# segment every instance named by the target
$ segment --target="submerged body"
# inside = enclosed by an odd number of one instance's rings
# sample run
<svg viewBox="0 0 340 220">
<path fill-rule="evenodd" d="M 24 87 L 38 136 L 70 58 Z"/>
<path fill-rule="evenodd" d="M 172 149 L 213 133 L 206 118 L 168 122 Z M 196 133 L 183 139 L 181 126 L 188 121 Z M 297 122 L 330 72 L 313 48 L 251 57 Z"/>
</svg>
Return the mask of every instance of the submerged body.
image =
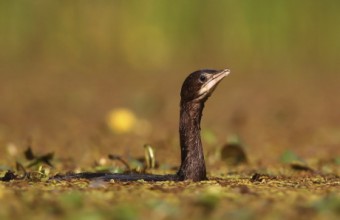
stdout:
<svg viewBox="0 0 340 220">
<path fill-rule="evenodd" d="M 181 89 L 180 114 L 179 127 L 179 132 L 181 155 L 181 165 L 177 174 L 169 175 L 136 174 L 123 174 L 101 173 L 83 173 L 64 175 L 58 175 L 52 178 L 58 180 L 79 178 L 105 180 L 134 181 L 142 179 L 146 181 L 175 181 L 190 180 L 197 181 L 206 180 L 206 170 L 202 144 L 200 134 L 200 125 L 204 104 L 221 80 L 231 72 L 227 69 L 223 70 L 201 70 L 191 73 L 185 80 Z"/>
</svg>

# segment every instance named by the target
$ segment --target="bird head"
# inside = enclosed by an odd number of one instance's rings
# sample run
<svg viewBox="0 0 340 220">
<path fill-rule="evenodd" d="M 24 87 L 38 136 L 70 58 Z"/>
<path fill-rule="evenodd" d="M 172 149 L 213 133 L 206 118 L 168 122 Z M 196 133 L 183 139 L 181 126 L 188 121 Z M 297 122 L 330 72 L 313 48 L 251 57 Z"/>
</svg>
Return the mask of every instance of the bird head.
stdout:
<svg viewBox="0 0 340 220">
<path fill-rule="evenodd" d="M 221 80 L 230 73 L 230 69 L 218 70 L 214 70 L 207 69 L 203 70 L 199 70 L 192 73 L 186 78 L 182 86 L 181 93 L 181 100 L 187 102 L 193 101 L 202 102 L 206 101 Z"/>
</svg>

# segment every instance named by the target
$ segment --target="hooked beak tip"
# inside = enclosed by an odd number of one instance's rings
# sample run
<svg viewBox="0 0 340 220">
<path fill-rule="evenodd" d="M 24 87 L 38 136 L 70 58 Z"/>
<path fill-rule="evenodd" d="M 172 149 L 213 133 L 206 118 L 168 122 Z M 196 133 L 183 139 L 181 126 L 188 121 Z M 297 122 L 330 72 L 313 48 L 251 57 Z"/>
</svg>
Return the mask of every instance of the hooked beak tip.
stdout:
<svg viewBox="0 0 340 220">
<path fill-rule="evenodd" d="M 231 70 L 230 72 L 230 69 L 225 69 L 220 72 L 225 74 L 225 76 L 229 74 L 230 74 Z"/>
</svg>

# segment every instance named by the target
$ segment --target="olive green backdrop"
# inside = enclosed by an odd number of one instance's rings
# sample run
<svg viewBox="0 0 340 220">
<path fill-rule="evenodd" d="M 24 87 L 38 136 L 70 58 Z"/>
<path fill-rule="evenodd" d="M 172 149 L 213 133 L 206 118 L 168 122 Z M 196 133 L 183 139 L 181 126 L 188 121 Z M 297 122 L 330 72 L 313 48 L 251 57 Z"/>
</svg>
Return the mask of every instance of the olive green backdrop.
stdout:
<svg viewBox="0 0 340 220">
<path fill-rule="evenodd" d="M 285 149 L 293 148 L 307 155 L 316 153 L 317 149 L 309 146 L 332 146 L 339 141 L 339 116 L 337 110 L 340 105 L 338 95 L 340 44 L 340 1 L 281 0 L 167 1 L 163 0 L 147 1 L 0 1 L 0 141 L 3 147 L 13 142 L 21 149 L 26 148 L 26 139 L 31 137 L 35 140 L 34 149 L 54 150 L 59 154 L 69 155 L 75 152 L 88 152 L 91 160 L 97 156 L 112 151 L 113 147 L 124 149 L 128 146 L 140 146 L 148 142 L 173 152 L 178 152 L 177 129 L 179 93 L 181 83 L 188 73 L 201 68 L 230 68 L 232 72 L 220 85 L 207 105 L 203 120 L 203 129 L 210 130 L 216 141 L 204 143 L 207 149 L 223 144 L 229 135 L 238 134 L 249 146 L 248 151 L 254 159 L 262 157 L 258 149 L 278 155 Z M 148 135 L 129 138 L 127 142 L 120 136 L 113 137 L 105 128 L 105 118 L 108 112 L 119 107 L 129 108 L 139 118 L 147 120 L 152 128 Z M 322 153 L 330 154 L 340 148 L 334 148 Z M 98 155 L 92 153 L 98 149 Z M 267 157 L 274 160 L 278 157 Z"/>
</svg>

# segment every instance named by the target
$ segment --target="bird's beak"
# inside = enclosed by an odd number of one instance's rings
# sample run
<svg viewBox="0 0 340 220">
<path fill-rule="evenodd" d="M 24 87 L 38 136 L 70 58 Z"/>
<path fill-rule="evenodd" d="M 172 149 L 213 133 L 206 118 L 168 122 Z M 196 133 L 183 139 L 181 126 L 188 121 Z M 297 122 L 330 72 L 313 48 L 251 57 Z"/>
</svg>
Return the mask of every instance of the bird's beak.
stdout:
<svg viewBox="0 0 340 220">
<path fill-rule="evenodd" d="M 209 91 L 212 90 L 211 93 L 213 90 L 218 84 L 222 79 L 230 73 L 230 71 L 229 69 L 225 69 L 223 70 L 222 70 L 214 74 L 212 78 L 203 86 L 203 88 L 205 91 Z"/>
<path fill-rule="evenodd" d="M 228 69 L 223 69 L 225 70 L 221 70 L 220 72 L 215 73 L 212 79 L 212 82 L 213 80 L 216 84 L 217 83 L 223 79 L 223 78 L 229 74 L 230 74 L 230 70 Z"/>
<path fill-rule="evenodd" d="M 199 93 L 201 96 L 199 97 L 206 96 L 210 96 L 210 95 L 214 90 L 220 81 L 231 72 L 230 71 L 229 69 L 225 69 L 213 74 L 213 77 L 203 85 L 199 92 Z"/>
</svg>

